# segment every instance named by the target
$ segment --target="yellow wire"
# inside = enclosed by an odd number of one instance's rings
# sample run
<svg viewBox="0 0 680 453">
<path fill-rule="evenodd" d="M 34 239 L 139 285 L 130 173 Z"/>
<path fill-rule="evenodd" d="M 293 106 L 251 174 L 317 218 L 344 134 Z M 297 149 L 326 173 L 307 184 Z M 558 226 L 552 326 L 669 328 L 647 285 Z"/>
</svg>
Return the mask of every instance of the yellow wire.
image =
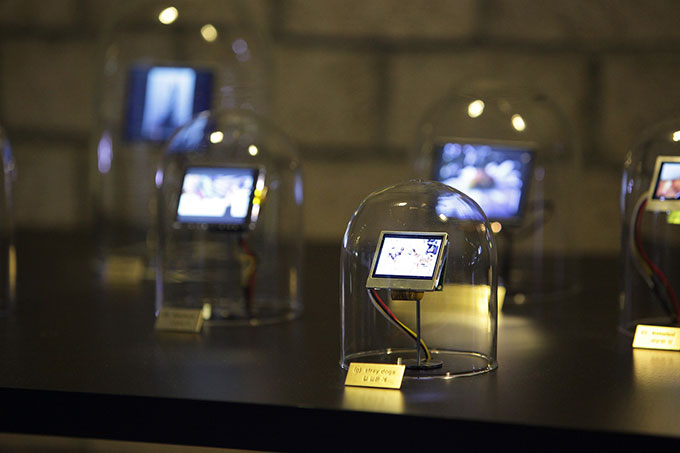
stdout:
<svg viewBox="0 0 680 453">
<path fill-rule="evenodd" d="M 431 358 L 431 354 L 429 349 L 423 339 L 421 337 L 420 342 L 420 343 L 425 351 L 428 362 Z M 395 317 L 395 321 L 399 323 L 405 330 L 407 330 L 414 339 L 417 339 L 417 334 L 415 333 Z"/>
<path fill-rule="evenodd" d="M 634 243 L 632 247 L 633 252 L 638 263 L 643 269 L 648 276 L 652 275 L 652 271 L 648 264 L 647 263 L 642 257 L 637 247 L 637 244 Z"/>
</svg>

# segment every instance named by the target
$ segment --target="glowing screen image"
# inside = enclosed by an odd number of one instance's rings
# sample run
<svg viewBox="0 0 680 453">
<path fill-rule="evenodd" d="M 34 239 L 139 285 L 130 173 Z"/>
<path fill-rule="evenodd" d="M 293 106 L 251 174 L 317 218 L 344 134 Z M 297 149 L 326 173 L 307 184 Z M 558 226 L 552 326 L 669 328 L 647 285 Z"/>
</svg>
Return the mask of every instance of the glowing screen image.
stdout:
<svg viewBox="0 0 680 453">
<path fill-rule="evenodd" d="M 533 156 L 533 151 L 496 145 L 449 142 L 439 146 L 437 150 L 438 160 L 434 170 L 434 179 L 461 191 L 477 202 L 490 220 L 518 220 L 522 214 L 522 210 L 527 194 Z M 453 208 L 443 203 L 438 208 L 445 216 Z"/>
<path fill-rule="evenodd" d="M 383 239 L 374 269 L 373 277 L 392 278 L 414 278 L 433 279 L 440 250 L 443 241 L 442 237 L 410 236 L 401 236 L 397 234 L 385 234 Z"/>
<path fill-rule="evenodd" d="M 676 200 L 680 199 L 680 162 L 662 162 L 660 168 L 658 176 L 658 181 L 653 193 L 653 199 L 660 200 Z"/>
<path fill-rule="evenodd" d="M 189 121 L 198 112 L 209 109 L 212 87 L 212 73 L 185 67 L 174 67 L 158 66 L 156 67 L 135 67 L 130 70 L 127 104 L 126 138 L 130 140 L 158 142 L 167 140 L 175 129 Z"/>
<path fill-rule="evenodd" d="M 241 225 L 247 222 L 250 210 L 257 170 L 249 168 L 232 168 L 192 167 L 185 172 L 177 209 L 177 220 L 186 223 L 206 223 L 226 225 Z"/>
</svg>

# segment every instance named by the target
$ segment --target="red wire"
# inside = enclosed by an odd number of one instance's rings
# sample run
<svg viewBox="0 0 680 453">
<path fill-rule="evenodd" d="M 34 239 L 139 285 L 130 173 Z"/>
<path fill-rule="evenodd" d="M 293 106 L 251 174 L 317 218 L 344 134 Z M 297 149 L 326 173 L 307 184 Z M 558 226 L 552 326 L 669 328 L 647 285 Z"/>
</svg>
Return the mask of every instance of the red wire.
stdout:
<svg viewBox="0 0 680 453">
<path fill-rule="evenodd" d="M 374 297 L 378 302 L 382 308 L 387 314 L 396 324 L 402 330 L 408 335 L 415 339 L 416 339 L 408 329 L 404 327 L 404 326 L 394 314 L 380 297 L 375 289 L 372 289 L 371 291 Z M 425 350 L 425 349 L 421 344 L 420 346 Z"/>
<path fill-rule="evenodd" d="M 393 319 L 397 320 L 396 316 L 394 315 L 388 307 L 382 300 L 375 289 L 371 290 L 376 299 L 383 308 Z"/>
<path fill-rule="evenodd" d="M 639 209 L 636 220 L 635 233 L 635 240 L 639 253 L 643 259 L 662 282 L 666 289 L 674 305 L 676 316 L 676 321 L 680 321 L 680 305 L 673 289 L 665 275 L 660 268 L 656 266 L 649 257 L 643 248 L 641 236 L 641 220 L 647 200 L 644 200 Z"/>
</svg>

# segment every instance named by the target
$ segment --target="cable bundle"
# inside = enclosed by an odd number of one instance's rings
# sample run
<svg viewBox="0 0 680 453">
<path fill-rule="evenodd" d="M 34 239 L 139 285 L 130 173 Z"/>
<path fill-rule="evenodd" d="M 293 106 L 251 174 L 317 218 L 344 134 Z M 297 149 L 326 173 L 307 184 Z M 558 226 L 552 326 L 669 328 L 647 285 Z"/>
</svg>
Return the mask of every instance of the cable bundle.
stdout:
<svg viewBox="0 0 680 453">
<path fill-rule="evenodd" d="M 370 300 L 376 309 L 391 323 L 400 329 L 415 341 L 417 341 L 417 334 L 399 320 L 380 297 L 375 289 L 369 289 L 368 291 Z M 421 337 L 420 342 L 420 346 L 423 350 L 426 356 L 427 361 L 431 360 L 431 354 L 429 349 Z"/>
<path fill-rule="evenodd" d="M 662 306 L 669 316 L 674 317 L 676 322 L 680 322 L 680 305 L 672 286 L 666 276 L 661 270 L 651 259 L 645 251 L 642 241 L 641 227 L 642 221 L 642 215 L 647 204 L 648 194 L 645 193 L 636 204 L 630 226 L 631 236 L 631 248 L 636 268 L 654 295 L 660 302 Z"/>
</svg>

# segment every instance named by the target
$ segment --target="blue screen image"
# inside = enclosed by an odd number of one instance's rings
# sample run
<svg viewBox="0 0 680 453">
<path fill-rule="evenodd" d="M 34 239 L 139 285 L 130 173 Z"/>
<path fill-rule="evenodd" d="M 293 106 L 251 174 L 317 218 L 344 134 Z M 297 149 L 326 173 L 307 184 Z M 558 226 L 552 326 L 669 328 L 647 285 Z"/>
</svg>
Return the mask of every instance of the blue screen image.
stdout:
<svg viewBox="0 0 680 453">
<path fill-rule="evenodd" d="M 211 72 L 187 67 L 176 67 L 162 66 L 148 67 L 136 66 L 130 70 L 127 103 L 126 139 L 130 141 L 162 142 L 167 140 L 176 129 L 186 123 L 197 113 L 210 108 L 213 76 Z"/>
</svg>

